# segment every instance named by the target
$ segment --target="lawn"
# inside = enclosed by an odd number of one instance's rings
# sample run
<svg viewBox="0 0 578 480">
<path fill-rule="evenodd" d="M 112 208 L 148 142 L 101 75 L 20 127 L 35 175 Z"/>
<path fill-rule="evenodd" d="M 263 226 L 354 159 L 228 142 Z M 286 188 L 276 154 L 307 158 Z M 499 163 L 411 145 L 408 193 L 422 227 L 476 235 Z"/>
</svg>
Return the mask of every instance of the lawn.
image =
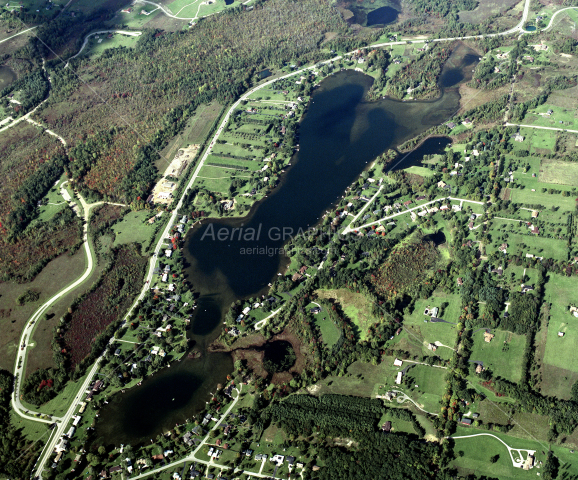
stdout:
<svg viewBox="0 0 578 480">
<path fill-rule="evenodd" d="M 576 348 L 576 338 L 578 338 L 578 319 L 570 314 L 567 308 L 571 305 L 578 305 L 578 290 L 575 278 L 551 274 L 545 289 L 545 300 L 551 304 L 546 346 L 544 358 L 544 363 L 578 373 L 578 352 Z M 559 337 L 557 332 L 565 332 L 564 337 Z"/>
<path fill-rule="evenodd" d="M 329 319 L 327 313 L 323 311 L 315 316 L 315 321 L 316 325 L 320 328 L 321 332 L 322 338 L 328 349 L 331 350 L 341 337 L 342 335 L 342 330 Z M 307 306 L 307 310 L 308 309 L 315 307 L 314 303 Z"/>
<path fill-rule="evenodd" d="M 48 439 L 48 424 L 34 421 L 22 418 L 12 410 L 10 412 L 10 422 L 12 426 L 23 433 L 29 441 L 35 441 L 41 438 L 45 441 Z"/>
<path fill-rule="evenodd" d="M 525 124 L 530 124 L 538 126 L 542 126 L 558 128 L 566 128 L 575 129 L 577 116 L 576 111 L 572 109 L 568 109 L 546 103 L 543 104 L 528 112 L 522 122 Z M 547 110 L 551 110 L 554 112 L 549 116 L 540 114 L 546 114 Z M 546 131 L 546 135 L 553 136 L 551 132 Z"/>
<path fill-rule="evenodd" d="M 559 260 L 566 260 L 567 256 L 567 245 L 565 241 L 560 239 L 548 238 L 531 234 L 525 224 L 514 221 L 500 220 L 499 219 L 491 221 L 490 236 L 493 242 L 486 246 L 486 252 L 490 254 L 496 251 L 502 241 L 508 243 L 508 254 L 518 254 L 524 256 L 528 253 L 538 256 L 542 256 Z"/>
<path fill-rule="evenodd" d="M 461 298 L 457 295 L 449 295 L 436 291 L 433 296 L 427 299 L 417 299 L 413 314 L 404 317 L 404 326 L 414 334 L 423 339 L 424 345 L 438 341 L 445 345 L 453 348 L 456 338 L 455 326 L 448 323 L 431 322 L 429 316 L 424 315 L 424 311 L 427 306 L 440 308 L 442 303 L 449 303 L 440 317 L 449 322 L 458 323 L 458 320 L 461 308 Z M 444 350 L 448 350 L 451 357 L 451 350 L 440 347 L 436 353 L 437 354 Z"/>
<path fill-rule="evenodd" d="M 499 376 L 517 383 L 521 379 L 522 367 L 522 360 L 526 342 L 526 337 L 505 331 L 495 330 L 491 330 L 495 336 L 490 343 L 485 342 L 484 337 L 484 331 L 480 330 L 473 333 L 474 345 L 469 359 L 473 361 L 483 361 L 485 367 L 490 368 L 494 376 Z"/>
<path fill-rule="evenodd" d="M 408 388 L 402 385 L 398 386 L 392 383 L 391 388 L 398 388 L 403 391 L 413 400 L 422 405 L 422 409 L 434 413 L 440 412 L 440 400 L 445 391 L 446 385 L 445 378 L 448 372 L 446 369 L 417 364 L 410 368 L 406 373 L 404 378 L 408 378 L 411 382 Z M 408 365 L 404 363 L 404 368 Z"/>
<path fill-rule="evenodd" d="M 94 36 L 89 37 L 87 45 L 80 55 L 84 56 L 101 55 L 106 49 L 121 47 L 133 48 L 136 44 L 138 40 L 138 37 L 119 34 L 109 34 L 113 36 L 109 38 L 108 34 L 92 35 Z"/>
<path fill-rule="evenodd" d="M 424 177 L 429 177 L 433 176 L 435 172 L 434 172 L 428 168 L 424 167 L 415 166 L 411 166 L 411 167 L 404 169 L 405 172 L 415 174 Z"/>
</svg>

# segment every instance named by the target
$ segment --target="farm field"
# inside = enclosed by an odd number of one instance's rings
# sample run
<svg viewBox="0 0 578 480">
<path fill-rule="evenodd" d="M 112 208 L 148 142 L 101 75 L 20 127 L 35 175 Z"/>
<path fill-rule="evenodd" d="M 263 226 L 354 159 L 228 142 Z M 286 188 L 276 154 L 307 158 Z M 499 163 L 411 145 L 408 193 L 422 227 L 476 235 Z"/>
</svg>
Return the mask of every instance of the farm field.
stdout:
<svg viewBox="0 0 578 480">
<path fill-rule="evenodd" d="M 547 338 L 544 359 L 544 363 L 566 370 L 578 373 L 578 354 L 576 350 L 576 339 L 578 335 L 578 319 L 571 314 L 568 309 L 570 305 L 578 305 L 578 292 L 573 277 L 567 277 L 551 274 L 545 288 L 545 300 L 551 304 Z M 558 332 L 564 332 L 564 337 L 558 337 Z"/>
<path fill-rule="evenodd" d="M 528 188 L 521 189 L 517 188 L 511 190 L 510 200 L 515 203 L 519 203 L 535 205 L 536 204 L 542 205 L 546 208 L 559 207 L 561 211 L 573 211 L 576 203 L 574 197 L 569 196 L 565 197 L 559 194 L 549 194 L 545 192 L 544 193 L 537 190 L 533 192 Z M 557 185 L 556 188 L 564 190 L 562 187 Z"/>
<path fill-rule="evenodd" d="M 476 331 L 473 335 L 474 344 L 470 357 L 470 361 L 481 361 L 485 367 L 489 368 L 493 372 L 493 376 L 499 376 L 514 382 L 520 381 L 522 370 L 522 362 L 526 341 L 524 336 L 509 332 L 491 329 L 491 331 L 495 336 L 490 343 L 485 342 L 484 337 L 484 330 Z"/>
</svg>

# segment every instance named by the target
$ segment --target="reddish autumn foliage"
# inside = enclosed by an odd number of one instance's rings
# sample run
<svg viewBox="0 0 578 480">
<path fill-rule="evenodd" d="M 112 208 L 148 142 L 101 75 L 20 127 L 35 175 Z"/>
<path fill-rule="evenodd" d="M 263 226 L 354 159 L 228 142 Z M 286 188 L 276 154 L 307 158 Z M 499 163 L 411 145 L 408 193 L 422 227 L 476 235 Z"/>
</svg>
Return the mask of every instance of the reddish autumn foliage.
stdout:
<svg viewBox="0 0 578 480">
<path fill-rule="evenodd" d="M 122 247 L 115 252 L 115 257 L 112 268 L 103 275 L 99 284 L 83 298 L 72 314 L 70 325 L 64 337 L 67 348 L 70 352 L 71 368 L 75 367 L 91 350 L 91 343 L 107 326 L 121 317 L 132 302 L 135 295 L 140 291 L 147 261 L 132 244 Z"/>
</svg>

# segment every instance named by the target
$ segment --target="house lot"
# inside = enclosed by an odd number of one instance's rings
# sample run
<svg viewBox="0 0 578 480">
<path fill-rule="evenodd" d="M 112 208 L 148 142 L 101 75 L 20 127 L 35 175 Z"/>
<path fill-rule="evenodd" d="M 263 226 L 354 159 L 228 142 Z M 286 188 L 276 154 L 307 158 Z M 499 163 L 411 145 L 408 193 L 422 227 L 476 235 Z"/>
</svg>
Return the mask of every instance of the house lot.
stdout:
<svg viewBox="0 0 578 480">
<path fill-rule="evenodd" d="M 499 376 L 514 382 L 518 382 L 521 378 L 522 368 L 522 362 L 526 341 L 525 336 L 519 335 L 509 332 L 491 329 L 491 333 L 495 336 L 490 339 L 489 335 L 484 336 L 486 330 L 480 329 L 473 334 L 474 345 L 470 357 L 470 361 L 483 362 L 484 367 L 490 368 L 494 377 Z M 490 341 L 486 341 L 487 337 Z"/>
</svg>

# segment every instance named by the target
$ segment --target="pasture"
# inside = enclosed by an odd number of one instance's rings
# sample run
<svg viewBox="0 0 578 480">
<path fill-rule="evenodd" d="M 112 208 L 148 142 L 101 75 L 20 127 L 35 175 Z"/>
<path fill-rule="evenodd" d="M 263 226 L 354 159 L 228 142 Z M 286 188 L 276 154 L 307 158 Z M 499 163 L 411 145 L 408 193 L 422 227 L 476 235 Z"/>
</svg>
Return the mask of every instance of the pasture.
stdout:
<svg viewBox="0 0 578 480">
<path fill-rule="evenodd" d="M 112 228 L 115 234 L 114 246 L 131 243 L 139 243 L 142 247 L 146 247 L 155 231 L 154 225 L 148 224 L 147 221 L 152 215 L 150 210 L 143 210 L 139 211 L 132 211 L 128 213 L 120 220 L 115 223 Z"/>
<path fill-rule="evenodd" d="M 448 372 L 446 369 L 421 365 L 415 365 L 407 370 L 403 380 L 410 382 L 409 386 L 390 384 L 390 388 L 398 388 L 403 391 L 413 400 L 422 406 L 423 409 L 429 412 L 438 413 L 440 409 L 440 404 L 441 398 L 445 391 L 446 385 L 445 378 Z M 409 364 L 404 363 L 404 368 Z"/>
<path fill-rule="evenodd" d="M 496 336 L 488 343 L 484 341 L 484 330 L 475 331 L 473 334 L 474 345 L 470 357 L 470 361 L 479 361 L 483 362 L 484 367 L 488 368 L 493 372 L 493 376 L 499 376 L 516 383 L 520 381 L 522 370 L 522 362 L 526 341 L 524 336 L 509 332 L 491 329 L 491 332 Z"/>
<path fill-rule="evenodd" d="M 81 54 L 81 56 L 90 57 L 90 56 L 101 55 L 106 50 L 112 48 L 117 48 L 121 47 L 132 48 L 136 45 L 139 37 L 112 33 L 108 34 L 102 34 L 89 37 L 88 42 Z"/>
<path fill-rule="evenodd" d="M 545 183 L 578 186 L 578 163 L 572 162 L 568 162 L 552 159 L 544 159 L 542 162 L 540 172 L 539 180 Z"/>
<path fill-rule="evenodd" d="M 342 335 L 342 331 L 329 317 L 326 311 L 326 307 L 322 307 L 322 312 L 315 315 L 315 323 L 321 331 L 322 338 L 328 349 L 331 350 L 336 343 L 338 342 Z M 311 303 L 306 308 L 306 310 L 316 307 L 316 304 Z"/>
</svg>

